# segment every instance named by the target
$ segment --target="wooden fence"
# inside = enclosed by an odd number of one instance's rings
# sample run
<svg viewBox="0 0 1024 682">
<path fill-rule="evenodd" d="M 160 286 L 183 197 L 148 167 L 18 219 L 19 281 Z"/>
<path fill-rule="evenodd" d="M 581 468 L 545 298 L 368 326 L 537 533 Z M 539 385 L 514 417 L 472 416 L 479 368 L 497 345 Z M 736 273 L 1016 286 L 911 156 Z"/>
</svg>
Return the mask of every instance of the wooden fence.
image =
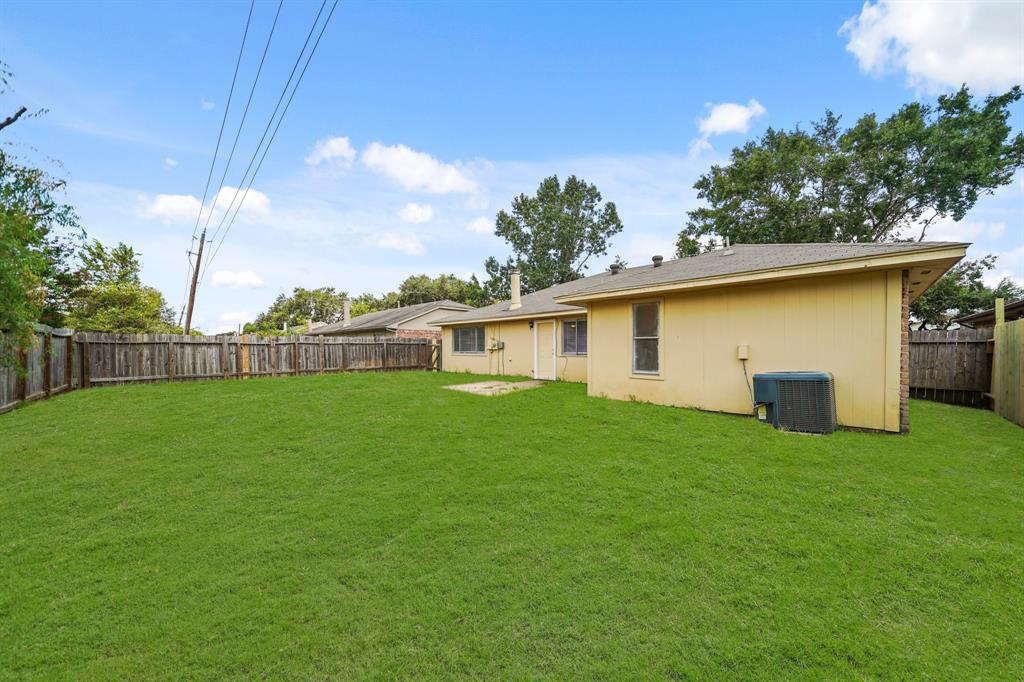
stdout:
<svg viewBox="0 0 1024 682">
<path fill-rule="evenodd" d="M 22 403 L 72 389 L 131 383 L 309 375 L 336 372 L 418 370 L 440 369 L 441 347 L 430 339 L 383 337 L 334 337 L 312 336 L 270 337 L 246 336 L 189 336 L 162 334 L 75 333 L 71 331 L 41 327 L 31 348 L 20 356 L 21 373 L 13 368 L 0 368 L 0 414 Z"/>
<path fill-rule="evenodd" d="M 1024 427 L 1024 319 L 995 325 L 995 347 L 993 355 L 993 370 L 994 380 L 992 390 L 995 411 L 1003 417 Z"/>
<path fill-rule="evenodd" d="M 980 407 L 987 407 L 992 375 L 991 345 L 992 329 L 977 329 L 961 328 L 956 330 L 911 330 L 910 335 L 910 393 L 915 397 L 950 403 Z"/>
</svg>

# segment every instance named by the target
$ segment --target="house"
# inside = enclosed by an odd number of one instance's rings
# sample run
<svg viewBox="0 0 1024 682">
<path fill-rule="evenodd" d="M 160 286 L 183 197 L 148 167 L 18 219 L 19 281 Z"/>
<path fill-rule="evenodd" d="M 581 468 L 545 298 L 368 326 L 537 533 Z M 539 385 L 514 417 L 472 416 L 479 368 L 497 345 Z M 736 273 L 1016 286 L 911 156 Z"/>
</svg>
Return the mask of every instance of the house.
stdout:
<svg viewBox="0 0 1024 682">
<path fill-rule="evenodd" d="M 351 318 L 349 304 L 346 300 L 342 321 L 317 327 L 308 332 L 312 335 L 345 336 L 392 336 L 410 338 L 431 338 L 440 340 L 441 336 L 440 328 L 436 326 L 436 321 L 456 313 L 473 310 L 472 306 L 448 300 L 443 300 L 394 308 L 366 314 Z"/>
<path fill-rule="evenodd" d="M 656 256 L 650 265 L 609 271 L 521 297 L 517 273 L 512 276 L 512 300 L 442 319 L 444 367 L 451 371 L 519 375 L 587 382 L 589 395 L 744 414 L 751 414 L 750 377 L 757 372 L 814 370 L 833 373 L 838 423 L 851 427 L 891 431 L 907 430 L 908 355 L 908 305 L 965 255 L 968 244 L 945 242 L 903 242 L 899 243 L 738 245 L 668 262 Z"/>
<path fill-rule="evenodd" d="M 994 308 L 958 318 L 954 322 L 975 328 L 994 328 L 995 324 L 995 308 Z M 1004 309 L 1005 321 L 1008 322 L 1020 319 L 1024 319 L 1024 299 L 1011 303 L 1006 303 Z"/>
</svg>

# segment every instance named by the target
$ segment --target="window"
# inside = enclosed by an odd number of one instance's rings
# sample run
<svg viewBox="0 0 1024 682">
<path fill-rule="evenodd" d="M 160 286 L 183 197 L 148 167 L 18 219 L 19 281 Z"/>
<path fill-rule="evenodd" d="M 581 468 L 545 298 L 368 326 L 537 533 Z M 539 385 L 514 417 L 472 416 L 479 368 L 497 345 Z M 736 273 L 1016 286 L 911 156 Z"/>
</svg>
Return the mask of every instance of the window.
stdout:
<svg viewBox="0 0 1024 682">
<path fill-rule="evenodd" d="M 587 319 L 580 319 L 578 320 L 566 320 L 562 322 L 563 339 L 562 340 L 562 355 L 587 355 Z"/>
<path fill-rule="evenodd" d="M 657 301 L 633 304 L 633 372 L 641 374 L 657 374 L 659 369 L 660 305 Z"/>
<path fill-rule="evenodd" d="M 484 327 L 479 326 L 477 327 L 454 327 L 452 331 L 453 347 L 453 352 L 458 353 L 484 353 Z"/>
</svg>

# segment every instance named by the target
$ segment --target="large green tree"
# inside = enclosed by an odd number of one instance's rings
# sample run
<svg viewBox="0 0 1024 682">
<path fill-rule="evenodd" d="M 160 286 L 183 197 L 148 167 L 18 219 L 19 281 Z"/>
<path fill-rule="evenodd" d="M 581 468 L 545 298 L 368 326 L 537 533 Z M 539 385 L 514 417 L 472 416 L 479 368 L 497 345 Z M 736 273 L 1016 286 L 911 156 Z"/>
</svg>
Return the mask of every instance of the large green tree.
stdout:
<svg viewBox="0 0 1024 682">
<path fill-rule="evenodd" d="M 994 288 L 987 286 L 983 280 L 985 272 L 994 268 L 996 257 L 989 255 L 976 260 L 965 260 L 958 264 L 917 299 L 911 306 L 911 318 L 931 325 L 944 326 L 954 319 L 994 307 L 995 298 L 1003 298 L 1009 302 L 1024 299 L 1024 288 L 1006 277 Z"/>
<path fill-rule="evenodd" d="M 25 347 L 32 340 L 34 323 L 42 322 L 56 326 L 63 324 L 68 294 L 74 283 L 71 259 L 83 235 L 73 208 L 58 199 L 64 188 L 64 181 L 20 161 L 8 149 L 0 148 L 0 331 L 4 332 L 0 346 L 0 362 L 10 362 L 17 349 Z M 0 132 L 16 122 L 41 112 L 26 115 L 27 109 L 21 105 L 0 122 Z M 0 95 L 8 94 L 10 73 L 0 62 Z"/>
<path fill-rule="evenodd" d="M 121 242 L 109 249 L 94 239 L 85 245 L 78 257 L 79 267 L 75 273 L 76 284 L 68 300 L 67 325 L 80 330 L 125 333 L 170 333 L 176 331 L 173 312 L 160 292 L 152 287 L 144 286 L 141 281 L 139 255 L 134 249 Z"/>
<path fill-rule="evenodd" d="M 890 240 L 910 235 L 923 240 L 929 225 L 940 218 L 962 219 L 980 196 L 1010 182 L 1015 171 L 1024 165 L 1024 134 L 1013 135 L 1008 121 L 1010 105 L 1022 97 L 1019 87 L 976 104 L 966 86 L 954 94 L 940 96 L 936 104 L 909 103 L 881 122 L 873 113 L 862 116 L 850 129 L 842 129 L 839 118 L 829 112 L 809 130 L 769 130 L 760 138 L 733 150 L 728 164 L 713 167 L 693 185 L 708 205 L 689 212 L 687 225 L 680 234 L 677 247 L 680 257 L 698 252 L 701 241 L 729 237 L 733 243 L 866 242 Z"/>
<path fill-rule="evenodd" d="M 444 300 L 449 300 L 475 306 L 483 305 L 486 301 L 484 292 L 475 275 L 471 275 L 470 280 L 464 280 L 453 274 L 442 274 L 432 278 L 425 274 L 409 276 L 401 284 L 398 291 L 398 299 L 401 305 L 409 305 Z"/>
<path fill-rule="evenodd" d="M 623 230 L 614 202 L 602 202 L 602 196 L 597 187 L 572 175 L 562 185 L 556 175 L 543 180 L 534 196 L 522 194 L 512 200 L 511 212 L 500 211 L 496 219 L 495 234 L 505 239 L 514 253 L 503 262 L 492 256 L 486 260 L 485 267 L 489 278 L 485 285 L 486 297 L 492 300 L 509 298 L 509 270 L 517 267 L 522 273 L 522 292 L 528 293 L 580 278 L 592 257 L 607 254 L 611 238 Z"/>
<path fill-rule="evenodd" d="M 254 322 L 245 324 L 242 332 L 270 335 L 279 335 L 287 333 L 298 333 L 303 325 L 311 321 L 330 323 L 339 321 L 343 313 L 344 300 L 348 297 L 347 292 L 338 292 L 332 287 L 322 287 L 314 289 L 296 287 L 290 296 L 281 293 L 266 311 L 257 316 Z"/>
</svg>

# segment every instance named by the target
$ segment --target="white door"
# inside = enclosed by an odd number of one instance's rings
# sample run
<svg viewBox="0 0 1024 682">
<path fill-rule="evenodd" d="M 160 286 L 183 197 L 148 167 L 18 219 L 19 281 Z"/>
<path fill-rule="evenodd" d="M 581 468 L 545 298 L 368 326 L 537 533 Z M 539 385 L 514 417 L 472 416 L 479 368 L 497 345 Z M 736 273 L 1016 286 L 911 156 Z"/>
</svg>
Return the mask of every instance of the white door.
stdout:
<svg viewBox="0 0 1024 682">
<path fill-rule="evenodd" d="M 555 365 L 555 357 L 556 325 L 555 321 L 534 322 L 534 347 L 535 353 L 534 378 L 544 380 L 555 380 L 556 376 Z"/>
</svg>

